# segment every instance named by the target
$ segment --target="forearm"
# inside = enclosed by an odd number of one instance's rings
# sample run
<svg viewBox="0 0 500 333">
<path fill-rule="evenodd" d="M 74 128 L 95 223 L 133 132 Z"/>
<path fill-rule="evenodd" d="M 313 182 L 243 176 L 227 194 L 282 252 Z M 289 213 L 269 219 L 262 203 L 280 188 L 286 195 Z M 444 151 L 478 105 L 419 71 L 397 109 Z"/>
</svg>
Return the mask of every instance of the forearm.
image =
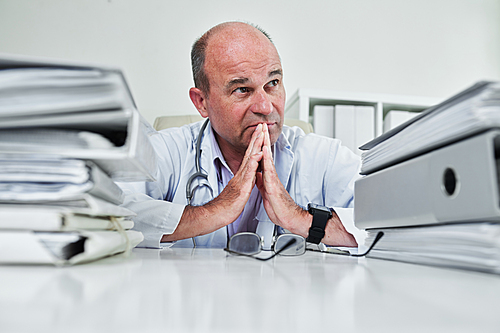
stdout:
<svg viewBox="0 0 500 333">
<path fill-rule="evenodd" d="M 173 233 L 162 237 L 162 242 L 169 242 L 198 236 L 210 233 L 226 225 L 225 223 L 222 223 L 223 219 L 215 218 L 217 215 L 212 207 L 208 204 L 204 206 L 186 206 L 184 210 L 180 221 L 177 227 Z"/>
<path fill-rule="evenodd" d="M 248 199 L 249 193 L 240 187 L 238 181 L 231 181 L 224 190 L 214 199 L 202 206 L 186 206 L 176 229 L 171 235 L 163 235 L 162 242 L 166 242 L 179 240 L 194 237 L 211 233 L 235 221 L 241 213 Z"/>
<path fill-rule="evenodd" d="M 337 214 L 333 211 L 333 216 L 328 220 L 325 229 L 325 235 L 321 242 L 327 245 L 336 246 L 343 246 L 354 247 L 358 245 L 353 235 L 348 232 L 345 228 Z M 296 205 L 296 208 L 294 212 L 294 216 L 289 218 L 288 221 L 283 221 L 283 227 L 291 232 L 302 236 L 306 238 L 308 237 L 310 226 L 311 228 L 313 216 L 307 211 Z"/>
<path fill-rule="evenodd" d="M 353 235 L 346 230 L 342 222 L 336 213 L 334 212 L 332 217 L 328 221 L 325 230 L 325 236 L 321 242 L 327 245 L 338 246 L 355 247 L 358 245 Z"/>
</svg>

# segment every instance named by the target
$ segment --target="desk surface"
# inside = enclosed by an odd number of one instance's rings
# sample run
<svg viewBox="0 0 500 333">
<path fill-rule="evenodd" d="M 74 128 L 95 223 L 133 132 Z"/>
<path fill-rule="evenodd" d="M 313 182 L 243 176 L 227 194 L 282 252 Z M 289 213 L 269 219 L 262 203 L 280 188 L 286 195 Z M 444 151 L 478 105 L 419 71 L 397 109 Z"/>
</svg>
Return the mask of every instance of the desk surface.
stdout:
<svg viewBox="0 0 500 333">
<path fill-rule="evenodd" d="M 365 258 L 354 258 L 309 252 L 299 257 L 278 257 L 266 262 L 229 255 L 220 249 L 134 249 L 130 258 L 114 257 L 92 263 L 70 267 L 24 266 L 0 266 L 0 332 L 272 332 L 312 332 L 316 329 L 333 332 L 500 332 L 500 276 L 481 273 L 429 267 Z"/>
</svg>

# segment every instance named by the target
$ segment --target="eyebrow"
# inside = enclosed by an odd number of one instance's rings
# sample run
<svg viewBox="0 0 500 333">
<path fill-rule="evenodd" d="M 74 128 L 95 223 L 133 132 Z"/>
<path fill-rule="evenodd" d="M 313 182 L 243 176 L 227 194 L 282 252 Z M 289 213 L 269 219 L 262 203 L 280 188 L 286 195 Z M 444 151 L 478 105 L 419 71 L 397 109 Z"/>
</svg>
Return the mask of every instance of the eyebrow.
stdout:
<svg viewBox="0 0 500 333">
<path fill-rule="evenodd" d="M 274 70 L 270 72 L 269 71 L 268 77 L 276 76 L 277 75 L 282 76 L 283 74 L 282 75 L 282 71 L 281 69 L 278 69 Z"/>
<path fill-rule="evenodd" d="M 225 89 L 227 90 L 231 90 L 232 87 L 236 85 L 243 84 L 247 83 L 249 80 L 248 78 L 236 78 L 230 81 L 225 85 Z M 275 69 L 277 70 L 270 71 L 268 75 L 268 78 L 272 77 L 277 75 L 282 76 L 282 70 L 280 69 Z"/>
<path fill-rule="evenodd" d="M 225 87 L 227 91 L 228 90 L 231 90 L 232 87 L 239 84 L 244 84 L 248 82 L 250 80 L 247 78 L 237 78 L 228 82 Z"/>
</svg>

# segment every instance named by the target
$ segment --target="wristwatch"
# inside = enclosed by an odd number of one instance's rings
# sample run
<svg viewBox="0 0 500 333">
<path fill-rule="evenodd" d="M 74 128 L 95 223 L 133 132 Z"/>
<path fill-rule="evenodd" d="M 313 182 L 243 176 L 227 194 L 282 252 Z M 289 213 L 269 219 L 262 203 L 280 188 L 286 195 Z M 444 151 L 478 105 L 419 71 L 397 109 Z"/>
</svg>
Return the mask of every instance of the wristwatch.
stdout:
<svg viewBox="0 0 500 333">
<path fill-rule="evenodd" d="M 325 229 L 327 221 L 334 215 L 332 213 L 333 209 L 324 206 L 318 205 L 312 203 L 308 203 L 308 212 L 313 216 L 313 220 L 306 241 L 315 244 L 319 244 L 325 235 Z"/>
</svg>

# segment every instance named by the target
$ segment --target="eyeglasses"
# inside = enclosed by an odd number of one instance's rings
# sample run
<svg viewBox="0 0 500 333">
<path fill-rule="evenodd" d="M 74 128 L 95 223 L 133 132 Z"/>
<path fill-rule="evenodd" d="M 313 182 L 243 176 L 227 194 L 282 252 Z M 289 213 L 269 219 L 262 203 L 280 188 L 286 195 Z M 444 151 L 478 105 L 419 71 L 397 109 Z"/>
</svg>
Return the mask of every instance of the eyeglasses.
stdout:
<svg viewBox="0 0 500 333">
<path fill-rule="evenodd" d="M 296 256 L 304 254 L 306 250 L 317 251 L 319 250 L 306 249 L 306 242 L 305 238 L 299 235 L 286 233 L 278 236 L 274 241 L 272 247 L 274 254 L 266 258 L 254 257 L 261 252 L 263 241 L 258 234 L 249 232 L 236 233 L 230 238 L 228 247 L 223 249 L 230 253 L 244 256 L 248 256 L 262 261 L 266 261 L 274 257 L 279 254 L 286 256 Z M 362 257 L 367 255 L 374 247 L 385 233 L 379 231 L 370 247 L 363 253 L 352 254 L 347 251 L 333 252 L 335 251 L 321 251 L 319 252 L 331 254 L 346 255 L 354 257 Z"/>
<path fill-rule="evenodd" d="M 227 252 L 239 255 L 248 256 L 255 258 L 255 259 L 265 261 L 270 259 L 279 254 L 286 256 L 296 256 L 304 254 L 306 249 L 306 243 L 305 238 L 299 235 L 291 234 L 282 234 L 277 237 L 272 244 L 272 249 L 275 253 L 271 256 L 266 258 L 255 257 L 255 255 L 261 253 L 263 240 L 261 238 L 258 234 L 249 232 L 241 232 L 233 235 L 229 241 L 228 247 L 224 249 Z"/>
</svg>

